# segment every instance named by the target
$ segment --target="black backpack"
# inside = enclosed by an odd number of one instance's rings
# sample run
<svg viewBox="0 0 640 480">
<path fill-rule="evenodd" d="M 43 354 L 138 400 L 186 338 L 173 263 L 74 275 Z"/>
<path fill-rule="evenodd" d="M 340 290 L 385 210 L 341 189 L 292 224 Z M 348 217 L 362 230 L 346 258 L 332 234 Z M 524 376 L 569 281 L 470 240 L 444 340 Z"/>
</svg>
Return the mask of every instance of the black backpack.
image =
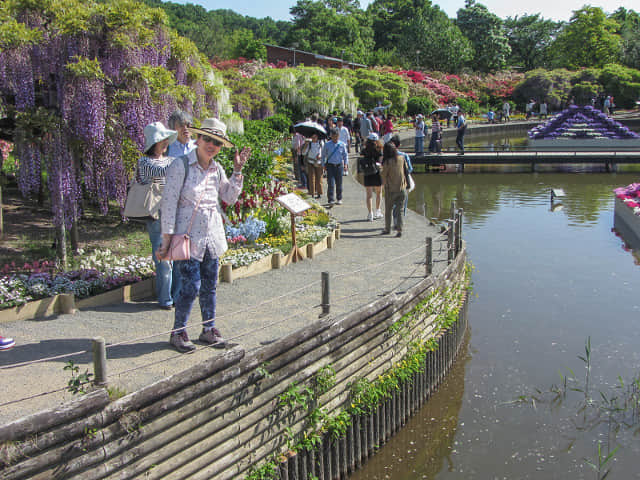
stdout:
<svg viewBox="0 0 640 480">
<path fill-rule="evenodd" d="M 364 156 L 359 159 L 361 170 L 364 175 L 373 175 L 379 173 L 379 168 L 376 162 L 377 158 L 368 156 Z"/>
</svg>

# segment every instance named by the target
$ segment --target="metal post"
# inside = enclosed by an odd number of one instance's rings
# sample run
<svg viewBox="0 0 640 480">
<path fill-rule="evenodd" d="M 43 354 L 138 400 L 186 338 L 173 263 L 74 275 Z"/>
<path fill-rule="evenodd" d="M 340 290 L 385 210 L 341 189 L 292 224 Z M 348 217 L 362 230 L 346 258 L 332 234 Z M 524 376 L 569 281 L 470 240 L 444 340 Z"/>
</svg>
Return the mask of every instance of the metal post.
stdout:
<svg viewBox="0 0 640 480">
<path fill-rule="evenodd" d="M 102 386 L 107 384 L 107 367 L 106 356 L 105 339 L 102 337 L 95 337 L 92 341 L 93 358 L 94 368 L 94 384 Z"/>
<path fill-rule="evenodd" d="M 458 242 L 457 249 L 457 254 L 462 248 L 462 237 L 463 221 L 464 211 L 461 207 L 458 211 L 458 233 L 457 238 Z"/>
<path fill-rule="evenodd" d="M 433 242 L 432 237 L 426 237 L 426 251 L 425 274 L 425 278 L 432 274 L 433 268 Z"/>
<path fill-rule="evenodd" d="M 330 287 L 329 272 L 321 272 L 322 296 L 322 303 L 321 301 L 322 311 L 321 316 L 324 316 L 330 313 Z"/>
<path fill-rule="evenodd" d="M 448 233 L 447 246 L 448 254 L 447 256 L 448 260 L 448 264 L 452 263 L 454 256 L 454 237 L 455 233 L 454 224 L 454 220 L 451 219 L 447 220 L 448 228 Z"/>
<path fill-rule="evenodd" d="M 452 200 L 451 203 L 450 207 L 450 211 L 449 218 L 453 220 L 454 219 L 455 219 L 456 208 L 456 204 L 455 200 Z"/>
</svg>

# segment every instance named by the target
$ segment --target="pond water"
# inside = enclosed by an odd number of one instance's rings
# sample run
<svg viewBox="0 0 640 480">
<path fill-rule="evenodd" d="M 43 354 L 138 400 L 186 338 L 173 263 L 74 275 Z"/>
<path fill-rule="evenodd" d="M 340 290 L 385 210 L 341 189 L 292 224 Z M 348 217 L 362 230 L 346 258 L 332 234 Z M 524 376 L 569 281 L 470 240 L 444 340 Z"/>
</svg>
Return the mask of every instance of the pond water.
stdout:
<svg viewBox="0 0 640 480">
<path fill-rule="evenodd" d="M 463 234 L 474 269 L 473 293 L 468 314 L 470 326 L 469 337 L 452 372 L 436 394 L 399 434 L 386 445 L 351 479 L 599 479 L 610 468 L 609 478 L 624 479 L 640 478 L 637 459 L 640 454 L 640 413 L 629 405 L 639 394 L 629 386 L 640 373 L 640 269 L 635 253 L 613 231 L 614 188 L 639 180 L 639 167 L 621 167 L 617 173 L 603 173 L 586 165 L 541 173 L 523 173 L 515 169 L 493 168 L 492 173 L 416 173 L 416 190 L 410 195 L 410 208 L 425 214 L 439 223 L 447 217 L 452 199 L 465 211 Z M 552 204 L 550 198 L 551 188 L 562 188 L 567 196 Z M 598 447 L 603 464 L 608 452 L 617 450 L 598 472 Z M 590 354 L 584 351 L 590 341 Z"/>
</svg>

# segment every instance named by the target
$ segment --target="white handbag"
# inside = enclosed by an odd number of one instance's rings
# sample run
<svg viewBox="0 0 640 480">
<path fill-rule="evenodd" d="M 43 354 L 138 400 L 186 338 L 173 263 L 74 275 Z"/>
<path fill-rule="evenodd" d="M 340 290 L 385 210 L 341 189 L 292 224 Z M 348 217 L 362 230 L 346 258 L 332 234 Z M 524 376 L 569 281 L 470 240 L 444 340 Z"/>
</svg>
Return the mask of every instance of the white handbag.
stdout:
<svg viewBox="0 0 640 480">
<path fill-rule="evenodd" d="M 130 187 L 126 199 L 123 215 L 130 218 L 144 218 L 159 219 L 159 214 L 160 204 L 162 196 L 162 186 L 156 183 L 142 184 L 134 181 Z"/>
</svg>

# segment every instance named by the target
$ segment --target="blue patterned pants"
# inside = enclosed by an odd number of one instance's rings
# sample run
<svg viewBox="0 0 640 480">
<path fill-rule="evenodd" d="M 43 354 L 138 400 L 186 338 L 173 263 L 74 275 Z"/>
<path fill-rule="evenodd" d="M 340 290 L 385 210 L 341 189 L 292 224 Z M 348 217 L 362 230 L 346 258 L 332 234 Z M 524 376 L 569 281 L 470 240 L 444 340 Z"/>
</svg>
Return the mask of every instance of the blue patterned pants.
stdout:
<svg viewBox="0 0 640 480">
<path fill-rule="evenodd" d="M 175 261 L 174 264 L 180 273 L 182 283 L 180 291 L 174 302 L 175 310 L 174 330 L 185 328 L 196 297 L 199 297 L 199 303 L 204 326 L 214 326 L 216 303 L 216 291 L 218 275 L 219 258 L 212 256 L 208 248 L 201 262 L 194 259 L 182 261 Z"/>
</svg>

